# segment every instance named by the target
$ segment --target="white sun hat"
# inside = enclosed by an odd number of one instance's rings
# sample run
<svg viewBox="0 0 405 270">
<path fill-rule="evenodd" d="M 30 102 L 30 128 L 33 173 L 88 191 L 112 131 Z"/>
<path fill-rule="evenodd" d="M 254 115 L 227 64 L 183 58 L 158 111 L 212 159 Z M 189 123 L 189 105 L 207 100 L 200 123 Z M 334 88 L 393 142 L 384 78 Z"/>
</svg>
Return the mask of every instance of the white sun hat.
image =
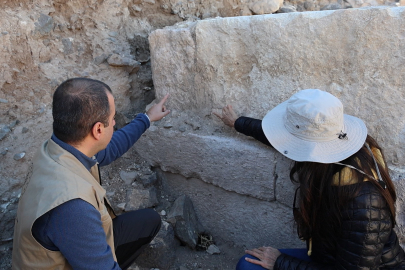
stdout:
<svg viewBox="0 0 405 270">
<path fill-rule="evenodd" d="M 355 153 L 364 145 L 367 135 L 367 127 L 361 119 L 349 115 L 343 114 L 343 106 L 339 99 L 327 92 L 316 89 L 306 89 L 298 92 L 289 99 L 269 111 L 262 121 L 262 128 L 265 135 L 273 147 L 286 157 L 296 161 L 305 161 L 323 163 L 332 163 L 342 161 Z"/>
</svg>

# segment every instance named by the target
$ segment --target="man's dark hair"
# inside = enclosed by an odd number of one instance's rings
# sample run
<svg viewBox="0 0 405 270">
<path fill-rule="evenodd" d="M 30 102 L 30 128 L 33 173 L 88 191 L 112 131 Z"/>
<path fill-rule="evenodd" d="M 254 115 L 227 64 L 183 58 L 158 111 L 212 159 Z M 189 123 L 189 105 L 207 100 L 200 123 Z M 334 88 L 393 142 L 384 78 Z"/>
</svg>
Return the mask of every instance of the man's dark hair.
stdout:
<svg viewBox="0 0 405 270">
<path fill-rule="evenodd" d="M 53 98 L 52 108 L 53 118 L 53 131 L 56 137 L 67 143 L 79 143 L 88 135 L 95 123 L 100 122 L 107 126 L 110 113 L 107 91 L 112 93 L 110 87 L 106 84 L 100 81 L 86 78 L 73 78 L 65 81 L 56 89 Z"/>
</svg>

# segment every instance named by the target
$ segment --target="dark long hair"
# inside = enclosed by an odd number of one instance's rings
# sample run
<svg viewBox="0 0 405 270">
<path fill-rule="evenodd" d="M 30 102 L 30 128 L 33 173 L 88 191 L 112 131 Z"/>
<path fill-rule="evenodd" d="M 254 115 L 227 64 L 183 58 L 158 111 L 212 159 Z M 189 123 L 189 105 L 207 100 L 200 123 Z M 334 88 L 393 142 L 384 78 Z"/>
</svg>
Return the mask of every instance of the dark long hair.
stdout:
<svg viewBox="0 0 405 270">
<path fill-rule="evenodd" d="M 305 240 L 312 238 L 319 240 L 328 248 L 332 248 L 336 246 L 336 242 L 340 236 L 340 226 L 342 218 L 340 209 L 350 201 L 358 194 L 361 184 L 367 176 L 355 170 L 352 170 L 352 177 L 357 178 L 357 184 L 343 185 L 343 175 L 339 174 L 339 181 L 342 185 L 337 186 L 332 183 L 334 174 L 339 172 L 345 167 L 337 164 L 326 164 L 311 162 L 295 162 L 290 174 L 290 180 L 300 185 L 297 209 L 294 209 L 294 217 L 300 237 Z M 386 201 L 390 209 L 393 227 L 395 223 L 395 206 L 396 196 L 395 189 L 387 169 L 386 165 L 380 164 L 376 158 L 382 179 L 386 185 L 386 190 L 376 180 L 368 179 L 379 190 Z M 369 150 L 364 145 L 359 151 L 348 158 L 340 162 L 341 163 L 350 165 L 360 169 L 369 175 L 373 175 L 372 170 L 376 171 L 374 161 Z M 366 142 L 368 143 L 371 149 L 379 149 L 385 164 L 385 159 L 381 149 L 377 143 L 371 136 L 367 136 Z"/>
</svg>

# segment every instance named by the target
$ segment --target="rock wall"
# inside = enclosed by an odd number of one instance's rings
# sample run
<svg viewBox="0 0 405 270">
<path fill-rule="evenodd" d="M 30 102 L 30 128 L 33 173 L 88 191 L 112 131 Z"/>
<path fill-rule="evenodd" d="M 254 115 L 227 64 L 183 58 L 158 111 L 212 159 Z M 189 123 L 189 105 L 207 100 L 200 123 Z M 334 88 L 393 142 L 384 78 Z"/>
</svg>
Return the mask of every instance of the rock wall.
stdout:
<svg viewBox="0 0 405 270">
<path fill-rule="evenodd" d="M 273 150 L 238 134 L 221 123 L 211 112 L 231 103 L 239 115 L 262 118 L 268 110 L 285 100 L 298 90 L 309 88 L 318 88 L 328 91 L 342 100 L 346 113 L 357 116 L 365 121 L 370 135 L 377 139 L 384 149 L 389 167 L 398 190 L 398 223 L 400 232 L 404 230 L 405 220 L 402 213 L 404 198 L 405 147 L 403 143 L 405 138 L 405 83 L 401 75 L 405 72 L 405 7 L 393 8 L 368 8 L 244 17 L 209 19 L 196 22 L 182 23 L 155 31 L 149 36 L 154 84 L 157 96 L 161 97 L 170 92 L 168 107 L 173 110 L 172 114 L 150 129 L 136 147 L 139 154 L 153 165 L 163 170 L 162 180 L 172 192 L 185 193 L 192 198 L 198 215 L 203 223 L 214 235 L 226 237 L 230 240 L 252 246 L 267 244 L 282 248 L 300 245 L 287 224 L 292 221 L 291 212 L 293 187 L 288 178 L 289 162 Z"/>
</svg>

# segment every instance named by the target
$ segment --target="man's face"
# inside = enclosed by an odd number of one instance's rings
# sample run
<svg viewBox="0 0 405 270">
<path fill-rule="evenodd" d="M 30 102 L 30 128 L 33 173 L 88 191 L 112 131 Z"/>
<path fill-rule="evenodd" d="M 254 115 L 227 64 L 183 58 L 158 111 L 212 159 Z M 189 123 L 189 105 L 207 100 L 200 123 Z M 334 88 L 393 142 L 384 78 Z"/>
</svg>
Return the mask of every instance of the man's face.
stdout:
<svg viewBox="0 0 405 270">
<path fill-rule="evenodd" d="M 108 127 L 105 127 L 105 132 L 103 142 L 103 149 L 105 149 L 111 140 L 114 131 L 115 121 L 115 112 L 116 114 L 115 107 L 114 98 L 110 92 L 107 92 L 108 99 L 109 103 L 110 112 L 109 119 L 109 123 Z"/>
</svg>

